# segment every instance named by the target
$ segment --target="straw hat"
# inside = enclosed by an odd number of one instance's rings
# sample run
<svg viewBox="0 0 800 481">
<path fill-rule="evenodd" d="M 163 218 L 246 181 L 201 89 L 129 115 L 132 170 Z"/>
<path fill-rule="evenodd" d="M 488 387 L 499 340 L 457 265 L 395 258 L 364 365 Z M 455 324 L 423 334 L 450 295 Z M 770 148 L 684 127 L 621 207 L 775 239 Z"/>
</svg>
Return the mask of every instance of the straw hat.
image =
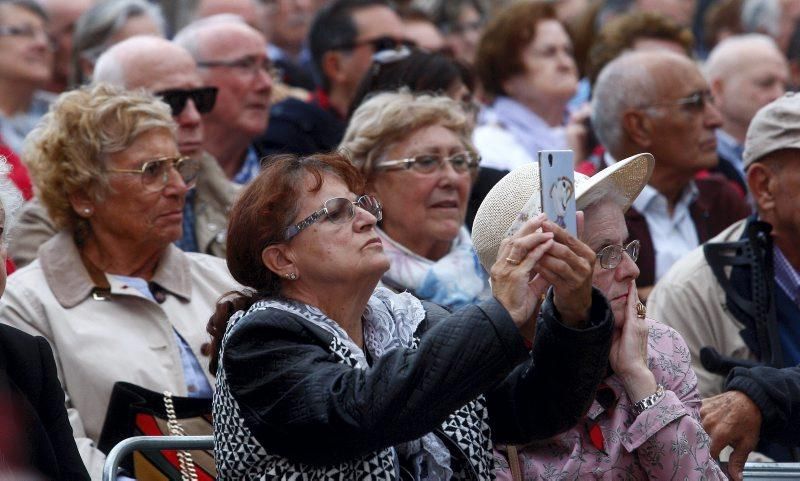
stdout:
<svg viewBox="0 0 800 481">
<path fill-rule="evenodd" d="M 541 190 L 538 163 L 533 162 L 514 169 L 499 181 L 485 197 L 476 214 L 472 230 L 472 240 L 481 263 L 488 273 L 495 261 L 501 240 L 513 234 L 512 225 L 518 217 L 523 220 L 534 217 L 541 212 Z M 579 211 L 590 202 L 597 199 L 593 194 L 612 192 L 619 194 L 624 200 L 622 207 L 625 212 L 647 183 L 652 173 L 655 161 L 650 153 L 641 153 L 617 162 L 590 177 L 575 172 L 576 206 Z"/>
</svg>

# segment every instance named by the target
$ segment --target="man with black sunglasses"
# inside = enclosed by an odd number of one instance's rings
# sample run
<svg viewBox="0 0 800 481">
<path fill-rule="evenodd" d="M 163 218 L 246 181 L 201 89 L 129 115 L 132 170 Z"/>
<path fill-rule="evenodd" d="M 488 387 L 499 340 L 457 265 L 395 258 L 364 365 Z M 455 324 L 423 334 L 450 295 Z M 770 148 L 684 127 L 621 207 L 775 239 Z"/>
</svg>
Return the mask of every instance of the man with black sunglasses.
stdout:
<svg viewBox="0 0 800 481">
<path fill-rule="evenodd" d="M 276 104 L 271 108 L 269 129 L 256 141 L 265 151 L 271 153 L 291 153 L 299 155 L 335 150 L 341 140 L 346 126 L 346 117 L 360 81 L 371 66 L 375 53 L 406 48 L 409 41 L 404 37 L 402 21 L 385 0 L 333 0 L 317 12 L 310 29 L 308 42 L 318 85 L 309 102 L 290 98 Z"/>
<path fill-rule="evenodd" d="M 152 36 L 136 36 L 116 44 L 104 53 L 97 61 L 93 77 L 95 83 L 105 82 L 131 89 L 141 88 L 153 92 L 169 105 L 178 128 L 176 134 L 180 155 L 200 159 L 200 169 L 195 188 L 187 192 L 187 201 L 184 206 L 184 222 L 183 237 L 175 243 L 185 251 L 205 253 L 225 257 L 227 213 L 239 188 L 228 180 L 216 160 L 203 149 L 203 115 L 214 109 L 217 89 L 204 85 L 198 74 L 194 59 L 185 49 L 168 40 Z M 20 267 L 35 260 L 37 247 L 57 232 L 38 200 L 26 204 L 20 216 L 13 242 L 14 262 Z"/>
</svg>

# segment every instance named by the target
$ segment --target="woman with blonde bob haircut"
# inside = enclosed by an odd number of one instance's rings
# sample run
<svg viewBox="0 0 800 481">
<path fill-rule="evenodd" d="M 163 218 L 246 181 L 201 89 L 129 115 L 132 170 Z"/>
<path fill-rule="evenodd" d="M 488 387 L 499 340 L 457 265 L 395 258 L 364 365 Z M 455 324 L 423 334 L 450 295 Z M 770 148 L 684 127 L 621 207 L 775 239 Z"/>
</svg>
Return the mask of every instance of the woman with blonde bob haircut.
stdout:
<svg viewBox="0 0 800 481">
<path fill-rule="evenodd" d="M 185 253 L 171 244 L 182 236 L 184 197 L 197 178 L 197 160 L 180 156 L 175 138 L 175 126 L 168 106 L 149 93 L 127 91 L 101 84 L 62 94 L 27 140 L 24 157 L 35 181 L 38 196 L 61 231 L 39 248 L 37 260 L 10 276 L 0 315 L 0 321 L 46 338 L 53 348 L 60 379 L 67 395 L 67 407 L 83 459 L 94 478 L 102 469 L 102 455 L 91 446 L 100 436 L 114 383 L 124 381 L 158 392 L 168 390 L 179 396 L 211 397 L 213 382 L 206 370 L 208 362 L 204 325 L 219 295 L 237 286 L 222 260 L 201 254 Z"/>
<path fill-rule="evenodd" d="M 385 286 L 398 290 L 408 290 L 421 298 L 451 307 L 458 307 L 475 302 L 489 295 L 487 276 L 474 255 L 471 242 L 464 223 L 471 187 L 476 176 L 480 159 L 470 141 L 472 121 L 459 102 L 443 96 L 417 95 L 401 91 L 378 94 L 364 102 L 354 113 L 340 147 L 350 156 L 352 161 L 366 178 L 368 191 L 380 199 L 383 205 L 383 219 L 376 231 L 380 237 L 391 266 L 381 279 Z"/>
</svg>

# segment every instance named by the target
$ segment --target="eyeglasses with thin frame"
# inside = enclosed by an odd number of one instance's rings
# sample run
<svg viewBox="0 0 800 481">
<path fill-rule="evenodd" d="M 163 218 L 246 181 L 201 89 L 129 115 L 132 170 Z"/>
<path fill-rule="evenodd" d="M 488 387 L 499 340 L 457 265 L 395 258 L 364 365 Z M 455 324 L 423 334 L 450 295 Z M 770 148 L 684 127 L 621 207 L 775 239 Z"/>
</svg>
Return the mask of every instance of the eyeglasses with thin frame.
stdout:
<svg viewBox="0 0 800 481">
<path fill-rule="evenodd" d="M 633 240 L 625 246 L 621 245 L 609 245 L 598 251 L 596 254 L 602 268 L 605 269 L 615 269 L 622 261 L 624 252 L 635 262 L 637 261 L 640 250 L 640 244 L 639 240 Z"/>
<path fill-rule="evenodd" d="M 108 172 L 113 173 L 136 174 L 140 175 L 143 188 L 148 192 L 160 192 L 169 182 L 170 174 L 173 168 L 180 176 L 185 185 L 190 188 L 195 184 L 199 170 L 199 161 L 193 157 L 176 156 L 174 157 L 165 157 L 152 160 L 145 162 L 140 169 L 108 169 Z"/>
<path fill-rule="evenodd" d="M 35 39 L 37 36 L 45 39 L 49 47 L 53 49 L 54 42 L 46 30 L 29 25 L 0 25 L 0 37 L 15 37 L 20 38 Z"/>
<path fill-rule="evenodd" d="M 356 213 L 355 208 L 358 207 L 366 211 L 375 217 L 378 222 L 382 219 L 382 206 L 376 197 L 369 195 L 361 195 L 354 201 L 347 198 L 339 197 L 326 200 L 323 206 L 323 208 L 313 213 L 298 223 L 287 228 L 284 238 L 287 241 L 315 223 L 325 218 L 335 224 L 343 224 L 353 219 Z"/>
<path fill-rule="evenodd" d="M 155 95 L 159 96 L 162 100 L 170 106 L 173 117 L 179 116 L 183 111 L 190 98 L 198 112 L 202 114 L 211 112 L 215 104 L 218 91 L 218 87 L 203 87 L 194 89 L 169 89 L 155 92 Z"/>
<path fill-rule="evenodd" d="M 452 167 L 456 172 L 461 173 L 471 172 L 477 169 L 480 161 L 480 156 L 472 152 L 465 151 L 454 154 L 449 157 L 437 154 L 425 154 L 403 159 L 385 161 L 376 165 L 375 170 L 413 170 L 420 173 L 429 174 L 444 167 L 445 162 L 449 162 Z"/>
<path fill-rule="evenodd" d="M 201 68 L 210 68 L 219 67 L 240 69 L 254 77 L 260 70 L 266 72 L 272 79 L 276 79 L 281 76 L 280 72 L 273 65 L 270 59 L 263 56 L 249 55 L 237 59 L 227 60 L 212 60 L 198 61 L 197 66 Z"/>
<path fill-rule="evenodd" d="M 671 102 L 661 103 L 648 106 L 644 108 L 658 108 L 675 106 L 687 108 L 687 110 L 699 112 L 704 110 L 707 104 L 713 104 L 714 98 L 710 90 L 700 90 Z"/>
</svg>

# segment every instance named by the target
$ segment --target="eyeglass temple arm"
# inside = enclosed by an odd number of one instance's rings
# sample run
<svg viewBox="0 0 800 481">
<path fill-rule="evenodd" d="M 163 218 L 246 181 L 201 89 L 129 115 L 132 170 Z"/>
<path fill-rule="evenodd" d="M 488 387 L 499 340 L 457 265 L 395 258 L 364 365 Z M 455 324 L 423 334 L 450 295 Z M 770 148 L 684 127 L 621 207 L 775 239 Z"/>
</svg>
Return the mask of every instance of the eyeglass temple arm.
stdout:
<svg viewBox="0 0 800 481">
<path fill-rule="evenodd" d="M 327 209 L 324 208 L 320 210 L 315 212 L 305 219 L 299 223 L 295 225 L 291 226 L 287 228 L 285 237 L 287 240 L 294 236 L 298 233 L 316 222 L 320 218 L 327 213 Z"/>
</svg>

